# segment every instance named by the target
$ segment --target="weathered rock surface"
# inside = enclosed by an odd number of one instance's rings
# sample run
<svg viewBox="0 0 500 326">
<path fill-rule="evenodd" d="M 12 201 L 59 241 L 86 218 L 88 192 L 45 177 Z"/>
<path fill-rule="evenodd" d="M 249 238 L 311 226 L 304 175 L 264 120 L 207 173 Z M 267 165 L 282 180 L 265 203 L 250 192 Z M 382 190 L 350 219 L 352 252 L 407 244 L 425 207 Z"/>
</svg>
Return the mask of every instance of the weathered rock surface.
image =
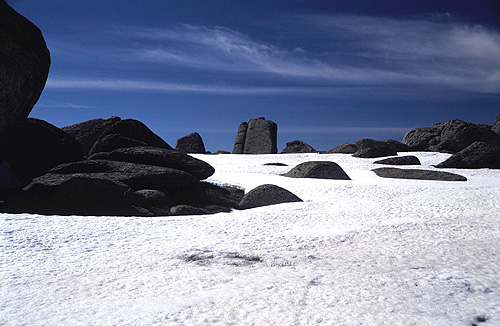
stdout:
<svg viewBox="0 0 500 326">
<path fill-rule="evenodd" d="M 294 140 L 294 141 L 286 143 L 286 148 L 282 150 L 281 154 L 286 153 L 315 153 L 317 152 L 313 147 L 306 143 L 302 141 L 298 140 Z"/>
<path fill-rule="evenodd" d="M 397 152 L 406 152 L 411 151 L 411 148 L 401 142 L 391 139 L 385 139 L 387 140 L 382 140 L 382 142 L 389 144 L 389 145 L 394 147 Z"/>
<path fill-rule="evenodd" d="M 245 123 L 240 124 L 233 149 L 233 154 L 277 154 L 277 124 L 262 117 L 257 119 L 251 119 L 245 126 Z"/>
<path fill-rule="evenodd" d="M 83 159 L 83 154 L 80 144 L 74 139 L 58 128 L 42 120 L 30 118 L 27 118 L 14 123 L 8 136 L 5 140 L 3 150 L 4 159 L 8 162 L 17 179 L 23 183 L 26 184 L 36 177 L 46 173 L 52 168 L 60 164 L 78 161 Z"/>
<path fill-rule="evenodd" d="M 4 0 L 0 0 L 0 144 L 6 136 L 15 121 L 26 118 L 39 98 L 45 85 L 48 75 L 50 64 L 50 55 L 41 32 L 35 25 L 12 9 Z"/>
<path fill-rule="evenodd" d="M 346 180 L 350 180 L 349 176 L 345 172 L 338 164 L 334 162 L 322 161 L 313 161 L 300 164 L 295 167 L 288 172 L 283 175 L 287 177 L 298 178 L 312 178 L 325 179 Z"/>
<path fill-rule="evenodd" d="M 292 202 L 302 202 L 302 200 L 298 197 L 289 191 L 275 185 L 266 184 L 257 187 L 248 192 L 242 199 L 239 205 L 240 209 L 246 209 L 283 203 Z"/>
<path fill-rule="evenodd" d="M 110 139 L 106 136 L 114 135 L 110 138 L 121 138 L 122 140 L 127 139 L 138 141 L 139 142 L 125 142 L 122 146 L 130 147 L 135 146 L 138 146 L 133 144 L 145 144 L 150 146 L 173 150 L 173 148 L 167 144 L 164 140 L 154 133 L 145 125 L 140 121 L 132 119 L 123 119 L 107 127 L 100 135 L 89 152 L 90 155 L 98 152 L 114 150 L 119 148 L 111 148 L 113 146 L 101 145 L 102 142 Z M 102 150 L 103 146 L 105 150 Z M 112 144 L 117 144 L 117 142 Z"/>
<path fill-rule="evenodd" d="M 500 169 L 500 146 L 497 146 L 483 142 L 475 142 L 459 152 L 454 154 L 445 161 L 437 165 L 438 168 L 465 168 L 472 169 L 483 168 Z"/>
<path fill-rule="evenodd" d="M 246 122 L 242 122 L 239 126 L 234 144 L 232 154 L 243 154 L 243 151 L 248 127 L 248 123 Z"/>
<path fill-rule="evenodd" d="M 184 171 L 194 176 L 200 180 L 210 177 L 215 171 L 214 167 L 203 161 L 190 156 L 184 153 L 156 147 L 146 146 L 148 147 L 135 147 L 119 149 L 109 152 L 98 153 L 90 156 L 89 159 L 100 159 L 126 162 L 166 167 L 179 170 Z"/>
<path fill-rule="evenodd" d="M 201 215 L 210 214 L 209 210 L 188 205 L 178 205 L 171 208 L 170 213 L 173 215 Z"/>
<path fill-rule="evenodd" d="M 202 154 L 206 153 L 205 147 L 202 139 L 200 135 L 195 132 L 180 138 L 176 141 L 175 150 L 186 153 L 197 153 Z"/>
<path fill-rule="evenodd" d="M 492 130 L 498 134 L 500 134 L 500 114 L 496 119 L 492 127 Z"/>
<path fill-rule="evenodd" d="M 373 158 L 389 156 L 393 156 L 397 155 L 396 148 L 391 144 L 386 142 L 380 141 L 376 141 L 372 139 L 362 139 L 357 141 L 354 145 L 357 147 L 357 151 L 353 155 L 354 157 L 365 158 Z"/>
<path fill-rule="evenodd" d="M 101 118 L 89 120 L 72 125 L 60 128 L 65 132 L 75 138 L 81 145 L 85 156 L 88 154 L 95 143 L 104 131 L 112 125 L 121 120 L 121 118 L 117 117 L 109 117 L 101 120 Z"/>
<path fill-rule="evenodd" d="M 329 150 L 323 153 L 326 154 L 332 154 L 336 153 L 347 154 L 354 154 L 358 149 L 356 145 L 348 143 L 344 143 Z"/>
<path fill-rule="evenodd" d="M 443 152 L 456 153 L 477 141 L 485 142 L 496 146 L 500 146 L 500 135 L 493 130 L 492 126 L 481 124 L 470 123 L 456 119 L 445 123 L 440 123 L 436 124 L 431 127 L 416 128 L 411 130 L 404 136 L 403 143 L 415 150 L 438 151 Z"/>
<path fill-rule="evenodd" d="M 383 168 L 379 168 L 371 170 L 374 172 L 380 177 L 386 178 L 409 179 L 423 180 L 444 181 L 467 181 L 467 178 L 456 174 L 446 172 L 426 170 L 414 169 Z"/>
<path fill-rule="evenodd" d="M 397 165 L 421 165 L 420 161 L 417 157 L 413 156 L 401 156 L 399 157 L 389 158 L 377 161 L 374 162 L 374 164 Z"/>
</svg>

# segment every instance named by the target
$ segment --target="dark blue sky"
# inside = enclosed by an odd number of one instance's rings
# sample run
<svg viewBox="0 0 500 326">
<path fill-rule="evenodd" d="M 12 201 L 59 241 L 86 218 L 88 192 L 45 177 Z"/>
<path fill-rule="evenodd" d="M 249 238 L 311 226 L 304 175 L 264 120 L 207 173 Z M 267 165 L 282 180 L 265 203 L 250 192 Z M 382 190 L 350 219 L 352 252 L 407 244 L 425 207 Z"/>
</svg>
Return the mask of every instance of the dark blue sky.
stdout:
<svg viewBox="0 0 500 326">
<path fill-rule="evenodd" d="M 320 150 L 326 150 L 344 142 L 353 142 L 363 137 L 401 140 L 407 129 L 455 119 L 491 124 L 500 112 L 500 0 L 465 1 L 437 0 L 429 1 L 376 1 L 370 0 L 332 1 L 238 1 L 88 0 L 84 1 L 52 0 L 7 0 L 9 4 L 37 25 L 42 30 L 52 57 L 52 65 L 46 88 L 30 116 L 46 120 L 59 127 L 98 117 L 117 116 L 141 120 L 173 146 L 177 138 L 195 131 L 200 133 L 208 150 L 231 150 L 239 123 L 255 117 L 265 116 L 278 124 L 279 151 L 289 141 L 300 139 Z"/>
</svg>

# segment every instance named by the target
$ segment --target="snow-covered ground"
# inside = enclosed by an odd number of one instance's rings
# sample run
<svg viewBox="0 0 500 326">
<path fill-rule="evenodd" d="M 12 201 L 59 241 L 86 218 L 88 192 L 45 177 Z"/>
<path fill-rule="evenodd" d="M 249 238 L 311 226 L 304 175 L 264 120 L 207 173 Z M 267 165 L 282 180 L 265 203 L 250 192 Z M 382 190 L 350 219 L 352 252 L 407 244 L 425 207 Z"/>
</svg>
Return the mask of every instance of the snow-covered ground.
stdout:
<svg viewBox="0 0 500 326">
<path fill-rule="evenodd" d="M 247 190 L 264 183 L 276 184 L 291 191 L 303 199 L 304 203 L 290 203 L 206 216 L 144 218 L 132 217 L 70 217 L 0 214 L 0 325 L 464 325 L 500 325 L 500 170 L 444 170 L 467 176 L 468 182 L 452 182 L 381 179 L 371 172 L 373 159 L 361 159 L 342 154 L 288 154 L 284 155 L 193 155 L 215 166 L 217 172 L 209 179 L 213 183 L 238 185 Z M 285 178 L 280 175 L 299 163 L 311 160 L 330 160 L 340 164 L 353 181 Z M 446 159 L 449 155 L 436 153 L 416 153 L 426 169 Z M 263 163 L 287 163 L 288 167 L 267 166 Z"/>
</svg>

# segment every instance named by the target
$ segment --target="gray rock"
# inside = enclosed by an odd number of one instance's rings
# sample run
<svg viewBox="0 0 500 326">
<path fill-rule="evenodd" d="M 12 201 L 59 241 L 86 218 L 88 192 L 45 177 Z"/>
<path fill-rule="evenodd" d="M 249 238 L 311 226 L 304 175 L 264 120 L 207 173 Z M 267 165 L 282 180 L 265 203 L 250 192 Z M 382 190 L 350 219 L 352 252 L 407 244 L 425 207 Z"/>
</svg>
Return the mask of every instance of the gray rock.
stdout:
<svg viewBox="0 0 500 326">
<path fill-rule="evenodd" d="M 61 165 L 53 169 L 49 173 L 35 179 L 28 187 L 41 183 L 44 184 L 57 184 L 76 175 L 90 178 L 103 179 L 124 183 L 135 190 L 148 189 L 153 189 L 162 191 L 168 194 L 184 188 L 191 188 L 199 185 L 199 181 L 192 175 L 183 171 L 164 167 L 116 161 L 102 160 L 89 160 Z"/>
<path fill-rule="evenodd" d="M 111 134 L 104 136 L 97 141 L 94 145 L 89 153 L 90 156 L 94 153 L 101 153 L 110 152 L 118 149 L 122 149 L 134 147 L 145 146 L 149 146 L 146 143 L 138 140 L 123 136 L 119 134 Z"/>
<path fill-rule="evenodd" d="M 121 120 L 121 118 L 117 117 L 110 117 L 103 119 L 94 119 L 82 122 L 72 125 L 60 128 L 65 132 L 75 138 L 82 146 L 83 151 L 85 155 L 89 155 L 88 154 L 95 143 L 104 131 L 112 125 Z"/>
<path fill-rule="evenodd" d="M 357 147 L 357 151 L 353 155 L 354 157 L 365 158 L 373 158 L 389 156 L 393 156 L 397 155 L 397 151 L 393 145 L 386 142 L 380 141 L 376 141 L 372 139 L 361 139 L 356 142 L 355 145 Z"/>
<path fill-rule="evenodd" d="M 294 140 L 294 141 L 286 143 L 286 148 L 280 153 L 315 153 L 317 152 L 313 147 L 302 141 L 298 140 Z"/>
<path fill-rule="evenodd" d="M 394 147 L 397 152 L 406 152 L 411 151 L 411 148 L 401 142 L 391 139 L 385 139 L 387 140 L 382 140 L 382 142 L 389 144 L 389 145 Z"/>
<path fill-rule="evenodd" d="M 198 133 L 195 132 L 180 138 L 176 141 L 175 150 L 178 151 L 186 153 L 197 153 L 202 154 L 206 153 L 205 147 L 203 141 L 201 137 Z"/>
<path fill-rule="evenodd" d="M 266 184 L 257 187 L 248 192 L 242 199 L 239 205 L 240 209 L 246 209 L 283 203 L 292 202 L 303 202 L 300 198 L 295 195 L 287 190 L 282 188 L 275 185 Z"/>
<path fill-rule="evenodd" d="M 456 153 L 462 150 L 476 141 L 486 142 L 496 146 L 500 146 L 500 135 L 495 132 L 490 125 L 470 123 L 455 119 L 443 124 L 442 122 L 431 127 L 426 127 L 413 129 L 408 132 L 403 139 L 403 143 L 415 150 L 437 151 L 441 152 Z"/>
<path fill-rule="evenodd" d="M 446 172 L 426 170 L 409 169 L 387 168 L 378 168 L 371 171 L 375 172 L 379 177 L 387 178 L 408 179 L 442 181 L 467 181 L 467 178 L 456 174 Z"/>
<path fill-rule="evenodd" d="M 50 55 L 41 32 L 35 25 L 12 9 L 4 0 L 0 0 L 0 85 L 0 143 L 6 137 L 15 121 L 26 118 L 39 98 L 45 86 L 50 66 Z"/>
<path fill-rule="evenodd" d="M 329 150 L 323 153 L 326 154 L 332 154 L 336 153 L 349 154 L 354 154 L 358 149 L 356 145 L 348 143 L 344 143 Z"/>
<path fill-rule="evenodd" d="M 496 119 L 492 127 L 492 130 L 498 134 L 500 134 L 500 114 Z"/>
<path fill-rule="evenodd" d="M 436 149 L 439 151 L 448 151 L 454 153 L 458 152 L 470 145 L 476 141 L 486 142 L 496 146 L 500 146 L 500 135 L 494 132 L 489 125 L 471 123 L 458 120 L 451 120 L 445 124 L 441 132 L 440 142 Z"/>
<path fill-rule="evenodd" d="M 248 127 L 248 123 L 246 122 L 242 122 L 239 126 L 234 144 L 232 153 L 235 154 L 243 154 L 243 151 Z"/>
<path fill-rule="evenodd" d="M 172 215 L 201 215 L 210 214 L 209 210 L 188 205 L 179 205 L 171 208 L 170 213 Z"/>
<path fill-rule="evenodd" d="M 4 158 L 9 164 L 17 179 L 24 184 L 28 184 L 33 179 L 48 172 L 52 168 L 60 164 L 78 161 L 83 159 L 83 153 L 80 144 L 74 139 L 58 128 L 42 120 L 30 118 L 15 122 L 8 136 L 4 142 L 3 152 Z"/>
<path fill-rule="evenodd" d="M 170 200 L 164 193 L 158 190 L 152 189 L 143 189 L 138 191 L 131 190 L 127 191 L 124 195 L 124 201 L 131 206 L 142 207 L 162 207 L 167 206 Z"/>
<path fill-rule="evenodd" d="M 283 175 L 287 177 L 298 178 L 312 178 L 325 179 L 346 180 L 350 180 L 350 178 L 338 164 L 334 162 L 322 161 L 313 161 L 300 164 L 295 167 L 288 172 Z"/>
<path fill-rule="evenodd" d="M 374 164 L 397 165 L 421 165 L 421 163 L 417 157 L 413 156 L 401 156 L 399 157 L 389 158 L 377 161 L 374 162 Z"/>
<path fill-rule="evenodd" d="M 89 157 L 89 159 L 100 159 L 135 163 L 165 167 L 180 170 L 190 174 L 201 180 L 205 179 L 211 176 L 216 171 L 213 167 L 207 163 L 183 153 L 161 148 L 148 146 L 149 147 L 136 147 L 119 149 L 108 153 L 98 153 Z"/>
<path fill-rule="evenodd" d="M 472 169 L 483 168 L 500 169 L 500 147 L 483 142 L 475 142 L 459 152 L 454 154 L 445 161 L 437 165 L 438 168 L 463 168 Z"/>
<path fill-rule="evenodd" d="M 173 148 L 167 144 L 164 140 L 154 133 L 145 125 L 141 122 L 133 119 L 125 119 L 117 122 L 108 127 L 99 137 L 92 148 L 89 152 L 89 154 L 93 154 L 99 152 L 100 142 L 104 139 L 109 135 L 119 135 L 123 137 L 135 140 L 150 146 L 173 150 Z"/>
<path fill-rule="evenodd" d="M 251 119 L 248 124 L 244 122 L 240 124 L 233 149 L 233 154 L 277 154 L 277 124 L 262 117 L 257 119 Z"/>
<path fill-rule="evenodd" d="M 407 132 L 404 137 L 402 143 L 410 147 L 414 151 L 425 151 L 429 149 L 429 147 L 439 145 L 441 132 L 444 126 L 444 123 L 437 123 L 430 127 L 423 127 L 415 128 Z"/>
<path fill-rule="evenodd" d="M 273 122 L 264 118 L 259 118 L 257 119 L 252 119 L 249 121 L 245 141 L 243 152 L 245 154 L 277 154 L 277 125 Z"/>
</svg>

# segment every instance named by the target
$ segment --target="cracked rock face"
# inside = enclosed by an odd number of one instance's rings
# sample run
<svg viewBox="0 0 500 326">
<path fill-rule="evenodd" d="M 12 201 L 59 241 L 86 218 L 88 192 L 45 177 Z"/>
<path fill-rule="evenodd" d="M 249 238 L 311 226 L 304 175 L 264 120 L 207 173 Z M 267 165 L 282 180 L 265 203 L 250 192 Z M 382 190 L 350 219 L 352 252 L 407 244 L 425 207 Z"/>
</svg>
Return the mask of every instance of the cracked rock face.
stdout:
<svg viewBox="0 0 500 326">
<path fill-rule="evenodd" d="M 5 137 L 14 122 L 27 117 L 40 96 L 47 80 L 50 64 L 50 55 L 41 32 L 35 25 L 12 9 L 5 1 L 0 0 L 0 117 L 0 142 Z"/>
</svg>

